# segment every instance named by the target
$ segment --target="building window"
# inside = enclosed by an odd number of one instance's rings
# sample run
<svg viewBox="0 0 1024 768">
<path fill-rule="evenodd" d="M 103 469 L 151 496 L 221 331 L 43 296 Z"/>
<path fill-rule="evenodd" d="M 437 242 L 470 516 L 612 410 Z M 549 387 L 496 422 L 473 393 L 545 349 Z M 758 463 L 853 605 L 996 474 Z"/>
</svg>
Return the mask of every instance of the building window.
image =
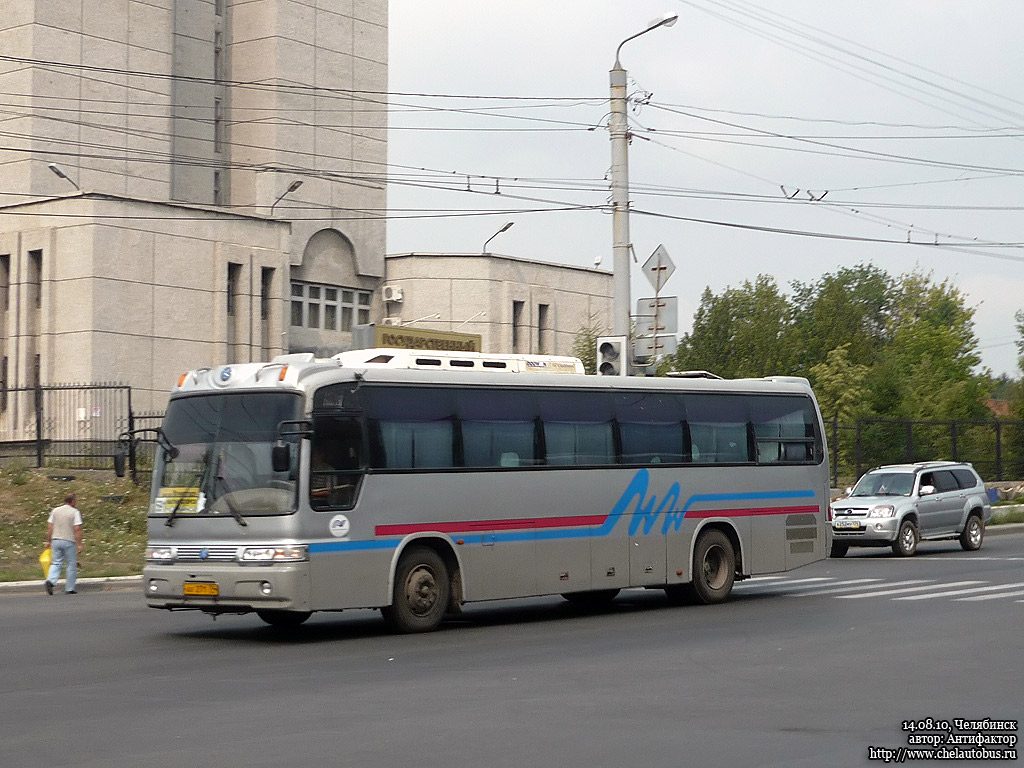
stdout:
<svg viewBox="0 0 1024 768">
<path fill-rule="evenodd" d="M 223 205 L 222 185 L 221 178 L 221 173 L 219 170 L 215 170 L 213 176 L 213 203 L 217 206 Z"/>
<path fill-rule="evenodd" d="M 223 111 L 222 100 L 218 98 L 214 100 L 214 120 L 213 124 L 214 142 L 214 150 L 217 154 L 223 152 Z"/>
<path fill-rule="evenodd" d="M 37 309 L 42 308 L 42 259 L 43 255 L 41 250 L 33 250 L 28 252 L 29 264 L 28 282 L 30 287 L 30 305 Z"/>
<path fill-rule="evenodd" d="M 223 33 L 219 30 L 214 33 L 214 80 L 219 83 L 223 81 L 224 77 L 223 47 Z"/>
<path fill-rule="evenodd" d="M 546 304 L 538 304 L 538 354 L 549 354 L 553 351 L 548 342 L 551 331 L 550 314 L 550 306 Z"/>
<path fill-rule="evenodd" d="M 223 17 L 224 11 L 225 0 L 214 0 L 214 9 L 216 17 Z"/>
<path fill-rule="evenodd" d="M 304 327 L 325 330 L 350 332 L 356 324 L 369 324 L 370 312 L 371 292 L 334 286 L 307 283 L 293 282 L 291 289 L 291 326 L 296 327 Z"/>
<path fill-rule="evenodd" d="M 239 295 L 242 265 L 237 263 L 228 263 L 227 280 L 227 313 L 230 318 L 236 315 Z"/>
<path fill-rule="evenodd" d="M 512 349 L 513 353 L 519 353 L 523 352 L 523 318 L 525 302 L 519 301 L 513 301 L 512 320 Z"/>
<path fill-rule="evenodd" d="M 8 407 L 8 370 L 9 360 L 7 356 L 4 356 L 0 365 L 0 412 L 6 412 Z"/>
<path fill-rule="evenodd" d="M 11 258 L 10 254 L 0 254 L 0 312 L 5 311 L 10 307 L 10 298 L 9 294 L 10 288 L 10 270 Z"/>
</svg>

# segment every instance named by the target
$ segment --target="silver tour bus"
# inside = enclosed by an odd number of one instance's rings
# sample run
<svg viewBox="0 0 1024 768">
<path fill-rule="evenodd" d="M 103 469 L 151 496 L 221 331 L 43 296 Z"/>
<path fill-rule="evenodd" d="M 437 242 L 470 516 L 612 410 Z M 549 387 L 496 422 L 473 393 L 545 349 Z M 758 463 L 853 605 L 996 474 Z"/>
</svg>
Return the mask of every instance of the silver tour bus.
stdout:
<svg viewBox="0 0 1024 768">
<path fill-rule="evenodd" d="M 826 557 L 830 546 L 828 465 L 819 410 L 806 380 L 788 377 L 734 380 L 587 376 L 576 358 L 373 349 L 346 352 L 329 359 L 287 354 L 272 361 L 201 369 L 184 374 L 172 394 L 157 438 L 143 582 L 147 605 L 160 609 L 255 614 L 274 626 L 298 625 L 314 612 L 378 607 L 394 629 L 404 632 L 430 631 L 467 602 L 557 594 L 580 604 L 601 604 L 627 588 L 663 589 L 672 600 L 724 601 L 736 580 L 795 568 Z"/>
</svg>

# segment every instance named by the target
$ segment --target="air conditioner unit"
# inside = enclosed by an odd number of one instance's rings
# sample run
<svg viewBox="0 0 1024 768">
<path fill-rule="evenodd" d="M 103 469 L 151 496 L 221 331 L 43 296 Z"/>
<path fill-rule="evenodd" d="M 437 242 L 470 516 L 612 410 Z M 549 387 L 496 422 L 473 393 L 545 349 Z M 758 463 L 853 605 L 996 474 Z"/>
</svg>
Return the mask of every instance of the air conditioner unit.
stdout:
<svg viewBox="0 0 1024 768">
<path fill-rule="evenodd" d="M 401 302 L 403 299 L 403 288 L 395 285 L 384 285 L 382 288 L 382 297 L 385 302 Z"/>
<path fill-rule="evenodd" d="M 401 317 L 393 316 L 384 317 L 381 324 L 384 326 L 399 326 L 403 323 Z"/>
</svg>

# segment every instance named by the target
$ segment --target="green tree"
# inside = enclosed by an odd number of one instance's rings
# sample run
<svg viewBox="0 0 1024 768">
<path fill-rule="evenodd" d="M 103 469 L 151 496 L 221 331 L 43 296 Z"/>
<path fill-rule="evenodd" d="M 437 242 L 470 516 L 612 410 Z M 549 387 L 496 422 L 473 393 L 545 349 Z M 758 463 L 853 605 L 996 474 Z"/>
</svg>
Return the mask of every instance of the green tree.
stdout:
<svg viewBox="0 0 1024 768">
<path fill-rule="evenodd" d="M 608 329 L 596 321 L 596 315 L 590 315 L 586 324 L 575 332 L 571 351 L 571 355 L 578 358 L 582 361 L 586 373 L 592 375 L 596 373 L 596 341 L 598 337 L 607 335 Z"/>
<path fill-rule="evenodd" d="M 791 308 L 789 301 L 779 290 L 774 278 L 761 274 L 753 283 L 746 281 L 738 288 L 727 287 L 718 297 L 708 289 L 703 292 L 700 306 L 695 314 L 692 332 L 682 335 L 677 353 L 667 358 L 668 370 L 707 370 L 727 378 L 781 374 L 789 373 L 792 365 Z"/>
<path fill-rule="evenodd" d="M 895 294 L 895 281 L 884 271 L 872 265 L 862 264 L 824 275 L 814 283 L 793 282 L 794 330 L 795 353 L 798 370 L 808 373 L 813 366 L 823 363 L 831 352 L 845 345 L 850 359 L 871 366 L 887 340 L 887 332 Z"/>
</svg>

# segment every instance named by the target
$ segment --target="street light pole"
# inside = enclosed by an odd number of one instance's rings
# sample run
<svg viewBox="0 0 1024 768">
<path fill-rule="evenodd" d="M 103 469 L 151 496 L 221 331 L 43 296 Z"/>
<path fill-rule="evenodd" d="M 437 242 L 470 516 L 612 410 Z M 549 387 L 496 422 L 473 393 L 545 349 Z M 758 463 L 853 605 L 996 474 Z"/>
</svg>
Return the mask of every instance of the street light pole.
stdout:
<svg viewBox="0 0 1024 768">
<path fill-rule="evenodd" d="M 616 50 L 615 64 L 610 73 L 610 108 L 609 127 L 611 146 L 611 167 L 610 171 L 613 237 L 613 329 L 614 335 L 628 335 L 630 331 L 630 259 L 628 152 L 629 134 L 627 112 L 627 74 L 620 64 L 619 55 L 624 44 L 661 26 L 670 27 L 678 20 L 678 14 L 667 14 L 650 22 L 645 29 L 623 40 Z"/>
<path fill-rule="evenodd" d="M 487 247 L 492 240 L 512 227 L 514 223 L 513 221 L 510 221 L 505 224 L 496 232 L 489 238 L 484 243 L 482 251 L 482 255 L 488 255 Z"/>
</svg>

